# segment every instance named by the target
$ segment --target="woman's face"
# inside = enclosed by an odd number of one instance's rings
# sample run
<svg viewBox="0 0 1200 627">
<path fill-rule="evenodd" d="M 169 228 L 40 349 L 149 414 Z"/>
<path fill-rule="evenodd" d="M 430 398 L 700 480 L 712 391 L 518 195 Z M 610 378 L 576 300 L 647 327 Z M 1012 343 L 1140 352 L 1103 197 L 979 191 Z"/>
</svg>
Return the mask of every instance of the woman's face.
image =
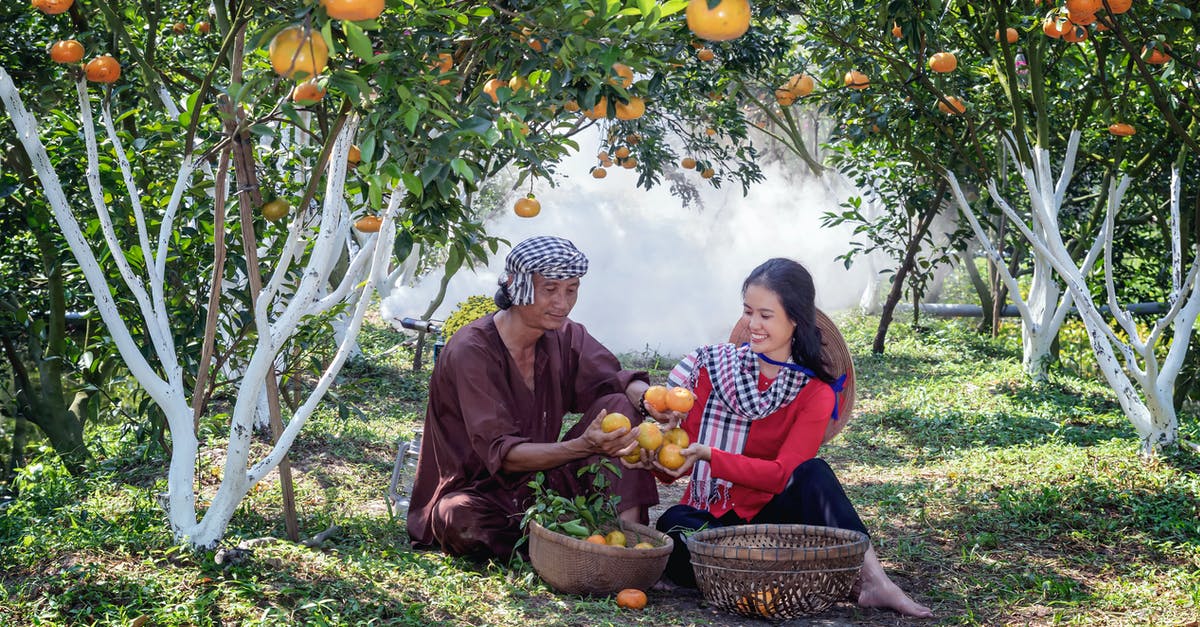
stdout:
<svg viewBox="0 0 1200 627">
<path fill-rule="evenodd" d="M 743 318 L 747 321 L 750 334 L 750 345 L 752 350 L 778 361 L 786 361 L 791 355 L 791 341 L 796 325 L 786 314 L 780 298 L 775 292 L 761 285 L 752 284 L 744 291 L 744 303 Z"/>
</svg>

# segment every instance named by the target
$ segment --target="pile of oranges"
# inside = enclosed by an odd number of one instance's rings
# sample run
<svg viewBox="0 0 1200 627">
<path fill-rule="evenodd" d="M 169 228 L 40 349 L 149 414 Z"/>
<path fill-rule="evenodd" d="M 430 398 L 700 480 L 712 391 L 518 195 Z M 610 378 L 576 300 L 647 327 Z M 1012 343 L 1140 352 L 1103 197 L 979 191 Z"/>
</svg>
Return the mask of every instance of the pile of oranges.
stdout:
<svg viewBox="0 0 1200 627">
<path fill-rule="evenodd" d="M 640 462 L 643 450 L 663 467 L 674 470 L 681 467 L 686 461 L 680 452 L 690 444 L 690 438 L 682 428 L 676 427 L 663 431 L 655 421 L 646 421 L 634 427 L 625 415 L 618 413 L 610 413 L 602 420 L 601 427 L 607 433 L 622 428 L 636 428 L 638 447 L 623 458 L 631 464 Z M 691 391 L 682 387 L 669 388 L 656 385 L 647 389 L 644 396 L 646 404 L 659 412 L 667 411 L 688 412 L 694 404 L 694 397 Z"/>
</svg>

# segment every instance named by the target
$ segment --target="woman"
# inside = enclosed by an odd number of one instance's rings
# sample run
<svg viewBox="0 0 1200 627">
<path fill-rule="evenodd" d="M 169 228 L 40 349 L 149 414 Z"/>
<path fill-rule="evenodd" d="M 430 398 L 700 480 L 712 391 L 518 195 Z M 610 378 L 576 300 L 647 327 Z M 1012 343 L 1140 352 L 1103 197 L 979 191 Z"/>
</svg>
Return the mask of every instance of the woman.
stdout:
<svg viewBox="0 0 1200 627">
<path fill-rule="evenodd" d="M 684 464 L 676 470 L 667 469 L 645 455 L 638 466 L 651 468 L 666 482 L 690 473 L 690 483 L 681 503 L 665 511 L 655 526 L 672 537 L 676 544 L 665 574 L 675 583 L 691 587 L 696 585 L 684 536 L 694 530 L 740 524 L 798 523 L 867 531 L 827 463 L 815 457 L 835 407 L 834 380 L 820 359 L 821 337 L 815 322 L 814 286 L 809 272 L 795 261 L 775 257 L 756 268 L 743 283 L 744 317 L 750 330 L 750 343 L 740 346 L 725 344 L 701 347 L 672 374 L 686 376 L 685 386 L 694 391 L 697 401 L 682 424 L 693 443 L 683 450 Z M 885 573 L 873 548 L 868 548 L 860 575 L 858 605 L 891 609 L 908 616 L 929 617 L 933 612 L 909 598 Z"/>
</svg>

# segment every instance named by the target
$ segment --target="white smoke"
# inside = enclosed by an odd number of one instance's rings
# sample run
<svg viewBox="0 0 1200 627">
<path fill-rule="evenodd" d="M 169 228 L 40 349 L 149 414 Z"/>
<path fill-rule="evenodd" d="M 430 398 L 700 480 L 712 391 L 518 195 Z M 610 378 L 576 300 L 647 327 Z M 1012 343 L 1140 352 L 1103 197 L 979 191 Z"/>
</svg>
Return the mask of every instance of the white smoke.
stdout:
<svg viewBox="0 0 1200 627">
<path fill-rule="evenodd" d="M 735 182 L 714 190 L 694 172 L 704 208 L 684 208 L 664 185 L 648 191 L 635 186 L 637 174 L 619 167 L 608 168 L 608 178 L 597 180 L 588 173 L 599 150 L 599 133 L 579 136 L 581 151 L 562 162 L 556 187 L 540 186 L 534 190 L 543 207 L 539 215 L 530 219 L 519 218 L 507 209 L 497 221 L 488 225 L 488 232 L 515 244 L 526 237 L 545 234 L 568 238 L 587 255 L 591 266 L 581 285 L 579 300 L 571 318 L 585 325 L 595 337 L 616 353 L 649 350 L 670 356 L 682 354 L 704 343 L 724 340 L 741 313 L 741 283 L 750 270 L 770 257 L 783 256 L 802 262 L 815 277 L 818 306 L 829 313 L 856 306 L 868 279 L 865 260 L 848 270 L 835 257 L 847 250 L 850 228 L 822 228 L 819 216 L 833 210 L 854 191 L 834 173 L 827 174 L 825 184 L 811 177 L 788 177 L 782 168 L 805 168 L 801 163 L 765 165 L 765 181 L 753 186 L 745 197 Z M 462 270 L 450 281 L 445 299 L 433 318 L 442 319 L 470 295 L 493 295 L 508 249 L 503 247 L 485 270 Z M 435 294 L 441 275 L 434 273 L 412 288 L 399 288 L 382 305 L 384 320 L 422 314 Z"/>
</svg>

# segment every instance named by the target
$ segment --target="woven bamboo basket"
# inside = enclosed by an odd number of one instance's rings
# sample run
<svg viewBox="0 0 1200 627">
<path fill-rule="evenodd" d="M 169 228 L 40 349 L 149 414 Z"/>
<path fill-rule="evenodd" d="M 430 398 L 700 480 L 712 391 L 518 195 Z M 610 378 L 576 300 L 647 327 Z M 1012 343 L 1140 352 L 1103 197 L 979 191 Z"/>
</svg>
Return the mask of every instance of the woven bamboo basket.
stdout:
<svg viewBox="0 0 1200 627">
<path fill-rule="evenodd" d="M 554 589 L 564 593 L 602 595 L 611 594 L 626 588 L 647 590 L 657 582 L 664 571 L 674 543 L 670 537 L 650 527 L 625 521 L 623 528 L 627 541 L 627 547 L 599 545 L 548 530 L 533 521 L 529 525 L 529 555 L 534 571 Z M 634 544 L 642 541 L 651 542 L 656 547 L 648 549 L 633 549 Z"/>
<path fill-rule="evenodd" d="M 852 415 L 855 398 L 855 373 L 853 361 L 847 343 L 834 322 L 821 309 L 816 309 L 815 321 L 822 338 L 822 358 L 829 372 L 835 377 L 846 376 L 841 393 L 837 397 L 838 419 L 829 421 L 822 443 L 830 442 L 847 425 Z M 747 322 L 743 317 L 735 324 L 728 341 L 739 345 L 748 342 L 750 336 Z"/>
<path fill-rule="evenodd" d="M 700 590 L 708 601 L 723 610 L 747 616 L 778 620 L 819 613 L 827 609 L 835 602 L 846 599 L 858 577 L 870 541 L 866 535 L 857 531 L 807 525 L 762 524 L 724 527 L 701 531 L 691 536 L 687 541 L 693 567 Z"/>
</svg>

